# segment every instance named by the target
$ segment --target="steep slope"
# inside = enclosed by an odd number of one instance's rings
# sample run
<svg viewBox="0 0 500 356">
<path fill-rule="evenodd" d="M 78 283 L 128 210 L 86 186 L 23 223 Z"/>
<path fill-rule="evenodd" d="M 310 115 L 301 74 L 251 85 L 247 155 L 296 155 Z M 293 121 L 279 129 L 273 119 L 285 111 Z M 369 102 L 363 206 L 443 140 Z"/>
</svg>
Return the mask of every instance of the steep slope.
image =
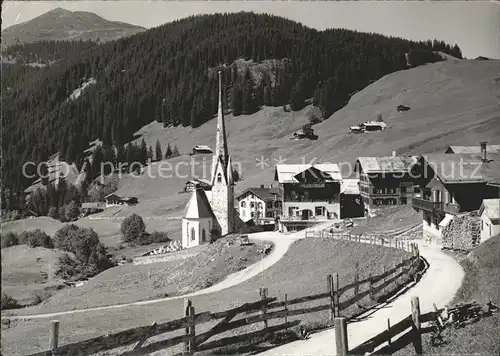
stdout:
<svg viewBox="0 0 500 356">
<path fill-rule="evenodd" d="M 29 159 L 39 163 L 59 151 L 68 162 L 75 162 L 89 141 L 100 138 L 105 146 L 112 145 L 119 146 L 130 140 L 134 132 L 155 120 L 162 121 L 165 126 L 197 127 L 213 118 L 217 110 L 217 83 L 209 68 L 220 68 L 223 63 L 230 64 L 241 58 L 269 64 L 268 76 L 260 80 L 248 71 L 236 74 L 235 66 L 225 66 L 223 78 L 227 91 L 227 107 L 248 114 L 255 112 L 263 105 L 278 107 L 288 104 L 295 110 L 304 106 L 307 98 L 313 97 L 326 117 L 345 105 L 350 94 L 387 74 L 408 67 L 405 55 L 410 52 L 412 65 L 440 61 L 441 57 L 431 51 L 441 51 L 460 57 L 460 48 L 437 41 L 417 42 L 374 34 L 338 29 L 318 31 L 281 17 L 250 13 L 236 13 L 195 16 L 176 21 L 130 36 L 96 46 L 46 67 L 30 79 L 13 85 L 9 92 L 2 96 L 3 123 L 2 141 L 4 150 L 5 184 L 17 191 L 32 183 L 23 179 L 21 172 L 22 164 Z M 70 94 L 89 78 L 96 78 L 96 85 L 75 101 L 66 101 Z M 283 65 L 273 66 L 274 61 L 281 61 Z"/>
<path fill-rule="evenodd" d="M 390 155 L 393 151 L 412 154 L 442 152 L 449 144 L 476 145 L 481 140 L 496 142 L 500 136 L 500 61 L 485 61 L 464 60 L 442 62 L 402 71 L 388 75 L 354 95 L 346 106 L 325 121 L 312 127 L 319 136 L 317 141 L 301 140 L 289 140 L 293 132 L 306 122 L 310 114 L 311 106 L 297 112 L 284 112 L 282 108 L 265 108 L 258 113 L 236 117 L 227 116 L 228 145 L 234 164 L 242 169 L 244 180 L 236 184 L 236 191 L 240 192 L 248 187 L 271 183 L 273 179 L 273 168 L 280 156 L 288 163 L 308 163 L 315 159 L 322 162 L 342 163 L 344 175 L 348 175 L 357 156 L 366 155 Z M 158 123 L 149 124 L 138 131 L 138 141 L 144 138 L 148 145 L 154 145 L 157 139 L 165 147 L 167 143 L 176 144 L 183 156 L 149 166 L 145 174 L 138 177 L 124 176 L 117 194 L 138 196 L 140 202 L 136 207 L 122 208 L 118 216 L 136 212 L 145 216 L 179 216 L 188 198 L 188 194 L 179 194 L 187 180 L 194 176 L 207 179 L 210 175 L 211 155 L 187 156 L 195 144 L 206 144 L 214 148 L 216 127 L 213 120 L 195 129 L 181 127 L 165 129 Z M 349 126 L 370 119 L 374 119 L 380 113 L 389 127 L 384 131 L 361 134 L 349 134 Z M 399 104 L 408 105 L 412 110 L 398 114 L 396 108 Z M 107 216 L 115 214 L 117 209 L 102 213 Z M 263 164 L 258 163 L 264 157 Z"/>
<path fill-rule="evenodd" d="M 19 24 L 14 25 L 2 30 L 2 46 L 7 46 L 19 43 L 27 43 L 48 40 L 99 40 L 103 42 L 117 39 L 125 36 L 129 36 L 145 30 L 145 28 L 121 22 L 109 21 L 93 13 L 80 11 L 73 12 L 62 8 L 56 8 L 29 21 Z"/>
</svg>

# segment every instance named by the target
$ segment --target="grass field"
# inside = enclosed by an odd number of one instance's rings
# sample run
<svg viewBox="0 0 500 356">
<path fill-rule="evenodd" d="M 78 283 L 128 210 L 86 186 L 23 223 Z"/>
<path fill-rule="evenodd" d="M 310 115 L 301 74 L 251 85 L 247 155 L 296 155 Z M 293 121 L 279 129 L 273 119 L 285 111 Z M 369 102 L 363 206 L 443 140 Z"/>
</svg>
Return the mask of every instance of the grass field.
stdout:
<svg viewBox="0 0 500 356">
<path fill-rule="evenodd" d="M 109 269 L 96 276 L 80 287 L 67 289 L 55 295 L 41 304 L 30 308 L 17 311 L 25 315 L 32 314 L 56 312 L 140 301 L 184 294 L 206 288 L 220 281 L 230 274 L 239 271 L 256 262 L 265 256 L 261 251 L 263 243 L 246 246 L 240 246 L 233 235 L 219 240 L 214 243 L 196 247 L 188 251 L 199 255 L 185 259 L 144 265 L 136 265 L 129 263 Z M 227 246 L 228 241 L 231 245 Z"/>
<path fill-rule="evenodd" d="M 271 296 L 281 297 L 287 292 L 289 299 L 326 291 L 326 274 L 338 272 L 341 283 L 347 283 L 353 280 L 353 266 L 356 261 L 360 263 L 361 278 L 369 273 L 380 273 L 384 266 L 389 267 L 404 255 L 403 251 L 372 245 L 360 244 L 352 242 L 317 238 L 311 238 L 298 241 L 293 244 L 285 256 L 277 263 L 257 276 L 235 287 L 215 293 L 193 297 L 192 300 L 197 312 L 208 311 L 219 311 L 240 305 L 245 302 L 256 301 L 259 296 L 258 291 L 259 287 L 267 287 Z M 182 317 L 183 299 L 169 301 L 135 307 L 128 307 L 58 316 L 61 324 L 60 339 L 61 344 L 77 341 L 142 325 L 150 325 L 153 321 L 162 322 Z M 5 351 L 13 355 L 18 355 L 38 351 L 47 343 L 49 319 L 13 321 L 10 328 L 3 330 L 3 345 Z M 310 324 L 326 322 L 329 312 L 322 312 L 306 315 L 300 319 Z M 198 329 L 202 332 L 202 326 Z"/>
<path fill-rule="evenodd" d="M 489 300 L 493 301 L 496 305 L 500 305 L 500 236 L 495 236 L 471 252 L 469 257 L 464 255 L 454 254 L 459 259 L 465 272 L 465 276 L 462 285 L 451 304 L 462 302 L 476 301 L 484 306 Z M 436 347 L 432 346 L 429 334 L 423 334 L 423 345 L 424 355 L 470 355 L 487 356 L 500 354 L 500 339 L 499 335 L 500 325 L 500 312 L 492 316 L 482 319 L 475 323 L 460 329 L 448 328 L 443 333 L 444 344 Z M 395 354 L 397 356 L 407 356 L 414 354 L 413 346 L 411 345 Z"/>
<path fill-rule="evenodd" d="M 48 249 L 40 247 L 34 248 L 29 248 L 25 245 L 20 245 L 1 249 L 2 265 L 2 270 L 1 279 L 3 292 L 17 300 L 22 305 L 30 305 L 41 299 L 43 300 L 60 291 L 65 286 L 61 281 L 57 281 L 54 276 L 55 268 L 55 264 L 63 253 L 55 249 Z M 41 274 L 46 272 L 46 276 Z"/>
<path fill-rule="evenodd" d="M 367 219 L 355 219 L 355 225 L 352 229 L 352 233 L 365 233 L 369 232 L 376 233 L 387 232 L 392 230 L 396 230 L 410 228 L 422 223 L 422 217 L 421 213 L 415 211 L 409 204 L 405 206 L 387 207 L 379 210 L 375 217 Z"/>
</svg>

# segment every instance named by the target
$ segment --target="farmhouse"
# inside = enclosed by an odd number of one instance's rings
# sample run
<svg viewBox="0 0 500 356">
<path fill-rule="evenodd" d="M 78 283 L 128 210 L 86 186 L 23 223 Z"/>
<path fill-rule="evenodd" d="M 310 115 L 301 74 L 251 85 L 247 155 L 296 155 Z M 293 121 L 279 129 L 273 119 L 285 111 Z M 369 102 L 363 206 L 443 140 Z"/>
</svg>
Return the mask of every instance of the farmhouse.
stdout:
<svg viewBox="0 0 500 356">
<path fill-rule="evenodd" d="M 257 225 L 274 223 L 276 218 L 280 215 L 282 206 L 281 196 L 278 188 L 267 187 L 267 188 L 262 185 L 257 188 L 253 187 L 247 189 L 237 197 L 239 216 L 242 221 L 254 220 Z"/>
<path fill-rule="evenodd" d="M 187 181 L 184 190 L 184 192 L 191 192 L 199 188 L 200 188 L 207 191 L 211 190 L 211 185 L 209 181 L 202 179 L 194 179 Z"/>
<path fill-rule="evenodd" d="M 92 213 L 99 212 L 97 211 L 102 211 L 104 207 L 104 204 L 100 202 L 95 202 L 91 203 L 82 203 L 81 207 L 80 208 L 80 212 L 82 217 L 87 216 Z"/>
<path fill-rule="evenodd" d="M 430 179 L 421 192 L 412 199 L 413 207 L 422 211 L 424 238 L 440 240 L 443 236 L 441 230 L 449 224 L 457 215 L 478 210 L 485 199 L 496 198 L 500 197 L 500 191 L 498 185 L 500 178 L 500 154 L 490 154 L 487 158 L 485 150 L 482 155 L 470 154 L 439 154 L 422 156 L 424 167 L 423 173 Z"/>
<path fill-rule="evenodd" d="M 414 185 L 418 185 L 417 183 L 415 171 L 418 167 L 417 162 L 417 157 L 413 156 L 397 156 L 394 151 L 392 156 L 384 157 L 358 157 L 355 166 L 355 172 L 357 172 L 359 179 L 359 188 L 365 210 L 365 214 L 370 214 L 380 207 L 387 205 L 405 205 L 411 203 L 411 199 L 414 191 Z"/>
<path fill-rule="evenodd" d="M 214 152 L 206 145 L 195 145 L 197 146 L 193 147 L 192 151 L 190 154 L 190 155 L 201 154 L 210 154 Z"/>
<path fill-rule="evenodd" d="M 342 178 L 337 164 L 282 164 L 276 166 L 274 180 L 278 182 L 280 195 L 282 200 L 282 211 L 279 217 L 280 230 L 285 231 L 297 231 L 313 225 L 318 222 L 330 219 L 338 219 L 340 216 L 340 187 Z"/>
<path fill-rule="evenodd" d="M 479 214 L 481 219 L 481 243 L 487 240 L 492 237 L 500 234 L 500 199 L 484 199 L 482 204 L 479 210 Z"/>
<path fill-rule="evenodd" d="M 445 152 L 447 154 L 481 154 L 482 150 L 481 145 L 483 144 L 485 150 L 487 150 L 487 153 L 500 153 L 500 145 L 490 145 L 486 146 L 488 142 L 480 142 L 482 143 L 478 146 L 448 146 L 448 147 Z"/>
<path fill-rule="evenodd" d="M 226 235 L 237 230 L 240 226 L 244 224 L 239 217 L 234 205 L 234 184 L 232 163 L 228 151 L 223 108 L 222 101 L 222 86 L 221 73 L 219 70 L 219 97 L 217 123 L 216 146 L 212 162 L 212 174 L 210 183 L 211 189 L 204 190 L 201 186 L 194 189 L 189 200 L 184 212 L 182 222 L 182 244 L 183 248 L 187 248 L 196 246 L 212 241 L 218 237 Z"/>
<path fill-rule="evenodd" d="M 370 121 L 368 121 L 360 125 L 365 132 L 370 131 L 380 131 L 385 129 L 387 125 L 386 123 L 382 122 Z"/>
<path fill-rule="evenodd" d="M 138 203 L 138 201 L 136 197 L 121 197 L 113 193 L 111 193 L 104 198 L 106 203 L 106 207 L 118 206 L 123 205 L 129 206 L 134 205 Z"/>
</svg>

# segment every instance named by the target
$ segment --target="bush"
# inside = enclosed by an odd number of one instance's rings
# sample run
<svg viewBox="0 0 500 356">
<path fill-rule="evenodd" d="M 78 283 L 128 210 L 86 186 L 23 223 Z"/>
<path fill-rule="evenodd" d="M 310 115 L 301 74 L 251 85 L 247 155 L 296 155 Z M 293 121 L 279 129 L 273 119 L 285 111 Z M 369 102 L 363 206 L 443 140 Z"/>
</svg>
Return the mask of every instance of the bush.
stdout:
<svg viewBox="0 0 500 356">
<path fill-rule="evenodd" d="M 171 240 L 166 232 L 157 231 L 153 231 L 149 236 L 151 243 L 167 242 L 171 241 Z"/>
<path fill-rule="evenodd" d="M 11 232 L 6 233 L 8 234 L 1 235 L 1 248 L 4 248 L 17 245 L 19 244 L 18 236 L 15 233 Z"/>
<path fill-rule="evenodd" d="M 54 243 L 56 248 L 75 254 L 75 260 L 68 255 L 61 257 L 59 261 L 59 268 L 56 272 L 57 275 L 66 278 L 74 278 L 91 277 L 109 268 L 114 266 L 114 265 L 107 253 L 106 249 L 99 240 L 97 233 L 93 229 L 87 228 L 81 228 L 73 224 L 62 227 L 57 231 L 54 237 Z"/>
<path fill-rule="evenodd" d="M 59 212 L 57 208 L 55 207 L 50 207 L 48 212 L 48 216 L 54 219 L 59 219 Z"/>
<path fill-rule="evenodd" d="M 123 236 L 123 242 L 138 242 L 144 240 L 145 226 L 143 219 L 138 214 L 133 214 L 124 219 L 121 225 L 121 232 Z"/>
<path fill-rule="evenodd" d="M 20 308 L 18 301 L 4 293 L 5 292 L 2 292 L 1 297 L 1 305 L 0 309 L 3 310 Z"/>
<path fill-rule="evenodd" d="M 19 244 L 25 244 L 33 248 L 35 247 L 54 248 L 54 245 L 52 239 L 46 233 L 39 229 L 35 229 L 37 230 L 25 231 L 18 236 Z"/>
<path fill-rule="evenodd" d="M 75 201 L 71 201 L 65 208 L 65 216 L 67 221 L 73 221 L 77 219 L 79 214 L 79 209 L 77 204 Z"/>
</svg>

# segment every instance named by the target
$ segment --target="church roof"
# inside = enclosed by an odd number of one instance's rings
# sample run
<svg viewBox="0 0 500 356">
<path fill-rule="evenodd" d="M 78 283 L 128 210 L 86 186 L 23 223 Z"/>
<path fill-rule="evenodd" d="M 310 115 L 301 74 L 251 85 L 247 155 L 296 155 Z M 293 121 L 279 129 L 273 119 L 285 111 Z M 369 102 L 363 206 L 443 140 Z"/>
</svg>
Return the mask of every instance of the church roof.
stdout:
<svg viewBox="0 0 500 356">
<path fill-rule="evenodd" d="M 206 218 L 213 218 L 214 216 L 213 212 L 206 194 L 202 188 L 194 190 L 188 203 L 186 206 L 184 213 L 183 218 L 193 219 Z"/>
</svg>

